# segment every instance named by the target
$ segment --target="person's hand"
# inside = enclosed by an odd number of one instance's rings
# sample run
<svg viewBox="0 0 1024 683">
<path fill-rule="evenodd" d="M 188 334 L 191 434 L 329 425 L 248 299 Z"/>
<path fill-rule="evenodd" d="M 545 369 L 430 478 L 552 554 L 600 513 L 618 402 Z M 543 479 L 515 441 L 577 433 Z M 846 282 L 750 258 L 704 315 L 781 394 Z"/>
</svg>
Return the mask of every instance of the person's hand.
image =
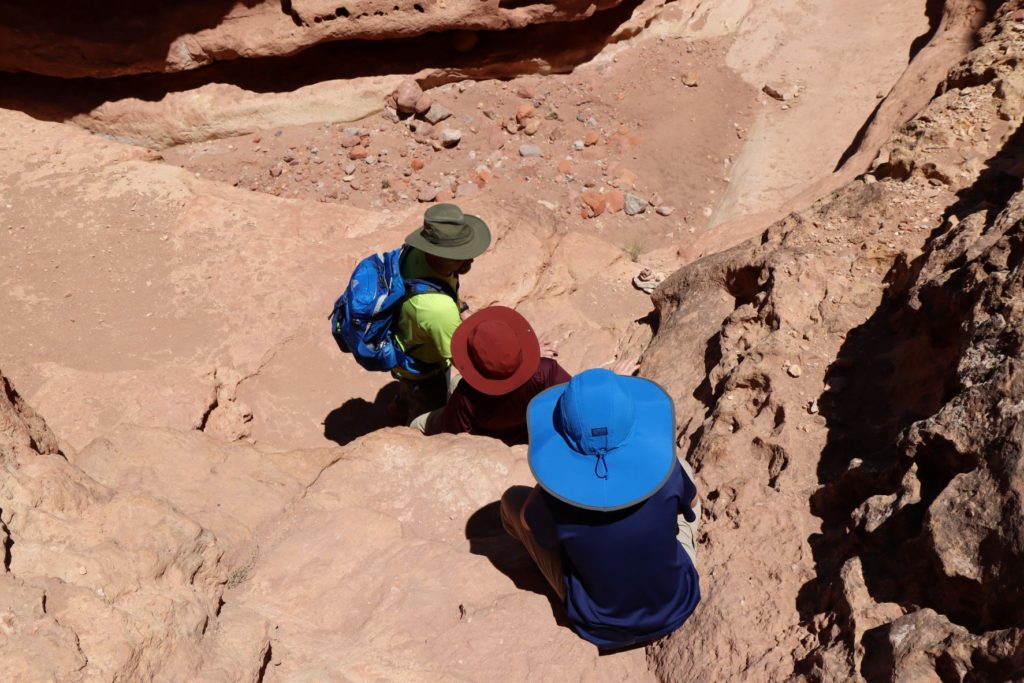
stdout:
<svg viewBox="0 0 1024 683">
<path fill-rule="evenodd" d="M 541 357 L 555 359 L 558 355 L 557 347 L 555 343 L 547 341 L 540 341 L 540 353 Z"/>
<path fill-rule="evenodd" d="M 617 374 L 628 376 L 634 375 L 639 369 L 639 358 L 634 359 L 624 358 L 620 358 L 609 366 L 609 369 Z"/>
</svg>

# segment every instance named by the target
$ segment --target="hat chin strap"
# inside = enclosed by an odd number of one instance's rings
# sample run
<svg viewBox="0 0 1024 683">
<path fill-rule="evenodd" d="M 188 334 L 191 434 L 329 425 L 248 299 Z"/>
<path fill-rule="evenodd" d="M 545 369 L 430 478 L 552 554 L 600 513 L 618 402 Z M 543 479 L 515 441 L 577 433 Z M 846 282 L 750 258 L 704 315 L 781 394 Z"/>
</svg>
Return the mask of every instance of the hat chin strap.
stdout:
<svg viewBox="0 0 1024 683">
<path fill-rule="evenodd" d="M 608 451 L 607 444 L 608 439 L 607 434 L 604 434 L 604 442 L 603 446 L 597 449 L 596 457 L 597 459 L 594 471 L 596 477 L 606 480 L 608 479 L 608 466 L 605 457 Z M 601 475 L 601 469 L 605 472 Z"/>
</svg>

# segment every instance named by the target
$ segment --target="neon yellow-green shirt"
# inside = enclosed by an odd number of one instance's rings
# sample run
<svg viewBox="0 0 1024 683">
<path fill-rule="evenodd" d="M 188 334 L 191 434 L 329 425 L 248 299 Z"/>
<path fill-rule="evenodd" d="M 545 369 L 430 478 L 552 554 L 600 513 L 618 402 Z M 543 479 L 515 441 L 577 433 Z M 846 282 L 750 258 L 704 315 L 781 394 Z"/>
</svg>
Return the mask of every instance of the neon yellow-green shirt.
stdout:
<svg viewBox="0 0 1024 683">
<path fill-rule="evenodd" d="M 400 348 L 416 359 L 430 363 L 441 363 L 446 369 L 451 363 L 451 338 L 461 321 L 458 304 L 446 293 L 426 293 L 413 296 L 403 301 L 394 330 L 396 340 Z M 433 270 L 427 261 L 425 253 L 415 248 L 410 248 L 402 264 L 401 273 L 404 278 L 420 278 L 446 281 L 457 294 L 458 288 L 458 275 L 444 277 Z M 420 377 L 396 369 L 393 373 L 396 377 L 416 378 Z"/>
</svg>

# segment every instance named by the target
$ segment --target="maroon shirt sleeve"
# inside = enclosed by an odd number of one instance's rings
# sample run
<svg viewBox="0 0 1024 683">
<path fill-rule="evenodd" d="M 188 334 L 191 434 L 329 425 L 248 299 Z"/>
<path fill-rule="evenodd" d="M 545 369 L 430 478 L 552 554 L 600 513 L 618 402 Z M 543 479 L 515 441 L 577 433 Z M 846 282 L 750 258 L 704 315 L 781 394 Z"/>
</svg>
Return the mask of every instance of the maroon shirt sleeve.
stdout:
<svg viewBox="0 0 1024 683">
<path fill-rule="evenodd" d="M 459 384 L 453 392 L 444 410 L 442 432 L 457 434 L 471 431 L 475 423 L 472 406 Z"/>
<path fill-rule="evenodd" d="M 545 379 L 545 388 L 549 388 L 561 384 L 569 382 L 572 376 L 553 359 L 542 359 L 542 363 L 545 364 L 547 371 Z"/>
</svg>

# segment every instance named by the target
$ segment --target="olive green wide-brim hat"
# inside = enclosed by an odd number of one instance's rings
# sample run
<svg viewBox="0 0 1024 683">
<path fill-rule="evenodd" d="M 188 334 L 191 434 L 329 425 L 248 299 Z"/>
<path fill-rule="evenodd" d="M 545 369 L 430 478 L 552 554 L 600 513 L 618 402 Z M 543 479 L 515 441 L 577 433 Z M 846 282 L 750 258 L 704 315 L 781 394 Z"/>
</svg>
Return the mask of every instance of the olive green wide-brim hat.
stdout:
<svg viewBox="0 0 1024 683">
<path fill-rule="evenodd" d="M 423 225 L 414 231 L 406 238 L 405 243 L 422 251 L 439 257 L 457 260 L 469 260 L 481 255 L 491 243 L 491 234 L 485 222 L 476 216 L 463 213 L 459 207 L 453 204 L 440 203 L 430 207 L 424 214 Z"/>
</svg>

